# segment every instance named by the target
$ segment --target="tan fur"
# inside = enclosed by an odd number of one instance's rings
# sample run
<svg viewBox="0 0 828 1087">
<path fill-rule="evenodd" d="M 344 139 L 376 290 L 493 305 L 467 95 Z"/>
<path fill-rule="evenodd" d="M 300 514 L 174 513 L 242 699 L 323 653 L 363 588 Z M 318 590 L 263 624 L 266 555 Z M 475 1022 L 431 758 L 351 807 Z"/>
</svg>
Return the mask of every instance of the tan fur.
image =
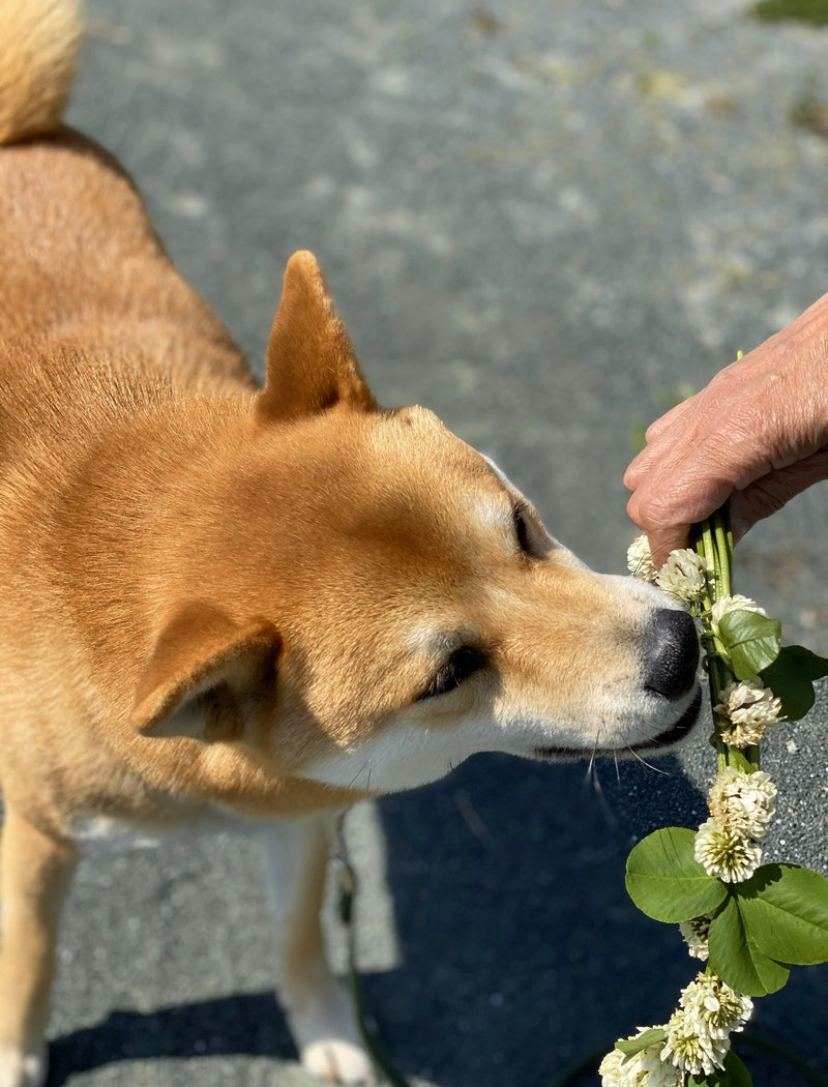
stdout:
<svg viewBox="0 0 828 1087">
<path fill-rule="evenodd" d="M 0 68 L 0 144 L 52 131 L 57 125 L 69 94 L 80 31 L 78 13 L 80 0 L 3 0 L 0 4 L 0 38 L 4 50 Z"/>
<path fill-rule="evenodd" d="M 289 893 L 275 974 L 306 1067 L 342 1082 L 369 1082 L 371 1073 L 322 955 L 318 926 L 323 816 L 367 795 L 430 781 L 475 750 L 504 750 L 534 758 L 645 745 L 686 717 L 693 692 L 662 698 L 645 690 L 649 623 L 662 602 L 642 588 L 592 573 L 549 537 L 531 506 L 484 460 L 421 408 L 383 411 L 368 388 L 313 256 L 301 252 L 290 259 L 268 349 L 266 385 L 261 391 L 227 332 L 165 256 L 132 182 L 106 152 L 84 137 L 56 126 L 76 42 L 73 3 L 5 0 L 0 28 L 0 132 L 19 141 L 0 152 L 0 660 L 0 783 L 6 808 L 2 873 L 4 936 L 0 968 L 0 1087 L 36 1087 L 46 1074 L 41 1049 L 60 900 L 74 863 L 76 840 L 90 820 L 140 829 L 170 827 L 228 813 L 264 838 L 282 892 Z M 454 691 L 426 698 L 452 661 L 470 647 L 483 664 Z"/>
</svg>

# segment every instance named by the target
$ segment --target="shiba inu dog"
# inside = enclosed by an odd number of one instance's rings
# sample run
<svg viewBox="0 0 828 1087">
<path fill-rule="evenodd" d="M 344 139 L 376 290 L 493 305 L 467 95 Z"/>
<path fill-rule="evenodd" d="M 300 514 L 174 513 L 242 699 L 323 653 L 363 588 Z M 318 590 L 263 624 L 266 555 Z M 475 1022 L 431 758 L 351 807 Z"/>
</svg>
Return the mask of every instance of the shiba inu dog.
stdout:
<svg viewBox="0 0 828 1087">
<path fill-rule="evenodd" d="M 267 352 L 263 389 L 226 331 L 165 255 L 132 181 L 106 151 L 61 124 L 79 37 L 74 0 L 1 0 L 0 23 L 0 780 L 5 810 L 2 840 L 0 994 L 0 1087 L 38 1087 L 46 1076 L 44 1040 L 60 904 L 86 839 L 103 833 L 148 832 L 224 820 L 261 837 L 275 891 L 279 952 L 274 981 L 305 1067 L 330 1082 L 373 1082 L 348 1005 L 324 961 L 318 915 L 325 865 L 325 825 L 331 815 L 361 798 L 431 782 L 473 753 L 493 750 L 541 760 L 626 751 L 660 752 L 688 732 L 698 711 L 697 640 L 691 619 L 648 585 L 593 573 L 549 535 L 532 506 L 496 468 L 419 407 L 384 410 L 371 394 L 313 255 L 300 251 L 289 260 Z"/>
</svg>

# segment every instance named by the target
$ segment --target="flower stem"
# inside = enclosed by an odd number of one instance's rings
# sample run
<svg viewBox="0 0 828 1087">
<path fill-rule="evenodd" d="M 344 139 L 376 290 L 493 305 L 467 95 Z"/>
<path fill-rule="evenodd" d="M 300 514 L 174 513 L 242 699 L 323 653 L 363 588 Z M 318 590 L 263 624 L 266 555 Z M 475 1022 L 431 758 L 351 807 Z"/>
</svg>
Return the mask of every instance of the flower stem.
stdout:
<svg viewBox="0 0 828 1087">
<path fill-rule="evenodd" d="M 724 506 L 713 515 L 712 526 L 718 560 L 718 565 L 720 584 L 719 588 L 723 595 L 732 595 L 730 572 L 733 546 L 728 507 Z"/>
<path fill-rule="evenodd" d="M 721 576 L 718 553 L 711 518 L 701 524 L 701 534 L 702 554 L 707 562 L 710 587 L 710 601 L 711 605 L 721 594 Z"/>
<path fill-rule="evenodd" d="M 723 596 L 731 595 L 731 578 L 732 536 L 727 508 L 723 508 L 696 527 L 696 550 L 705 560 L 708 573 L 708 586 L 703 603 L 704 621 L 702 635 L 706 652 L 711 708 L 718 703 L 722 692 L 732 678 L 716 646 L 709 619 L 713 604 Z M 718 729 L 714 727 L 711 742 L 717 753 L 717 768 L 720 772 L 727 767 L 729 750 L 722 740 Z"/>
<path fill-rule="evenodd" d="M 696 527 L 696 551 L 705 558 L 708 570 L 708 588 L 703 603 L 703 639 L 707 656 L 707 665 L 712 708 L 716 705 L 724 689 L 734 678 L 717 648 L 709 617 L 713 604 L 724 596 L 732 595 L 731 567 L 733 550 L 733 538 L 728 509 L 726 505 Z M 717 753 L 717 765 L 719 772 L 734 761 L 729 755 L 731 750 L 722 739 L 716 727 L 710 740 Z M 743 754 L 754 770 L 760 769 L 760 754 L 758 744 L 746 749 Z"/>
</svg>

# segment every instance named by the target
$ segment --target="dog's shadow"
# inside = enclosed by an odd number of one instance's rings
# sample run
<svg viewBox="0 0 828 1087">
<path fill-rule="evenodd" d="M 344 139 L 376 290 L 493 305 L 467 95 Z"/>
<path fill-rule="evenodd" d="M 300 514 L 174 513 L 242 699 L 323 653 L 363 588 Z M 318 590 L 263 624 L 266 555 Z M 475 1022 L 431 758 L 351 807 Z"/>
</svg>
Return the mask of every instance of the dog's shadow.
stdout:
<svg viewBox="0 0 828 1087">
<path fill-rule="evenodd" d="M 367 1002 L 396 1061 L 406 1072 L 447 1087 L 499 1087 L 508 1068 L 510 1081 L 521 1087 L 546 1087 L 557 1071 L 628 1031 L 642 1016 L 655 1020 L 687 980 L 687 956 L 672 926 L 659 926 L 638 914 L 624 891 L 623 870 L 631 832 L 645 832 L 635 791 L 646 792 L 649 810 L 665 821 L 665 809 L 679 822 L 698 820 L 703 801 L 673 763 L 668 776 L 628 765 L 622 768 L 623 799 L 610 767 L 603 799 L 585 779 L 583 766 L 542 767 L 495 756 L 471 760 L 447 780 L 414 794 L 389 797 L 379 805 L 387 843 L 387 875 L 393 899 L 402 956 L 400 968 L 363 978 Z M 52 1042 L 49 1087 L 59 1087 L 77 1073 L 124 1061 L 161 1058 L 199 1058 L 244 1055 L 295 1061 L 295 1050 L 272 992 L 255 992 L 170 1007 L 153 1013 L 116 1011 L 99 1024 L 58 1037 Z M 631 797 L 637 813 L 634 827 L 623 811 Z M 637 944 L 645 950 L 645 962 L 634 970 Z"/>
<path fill-rule="evenodd" d="M 389 848 L 388 869 L 404 962 L 399 973 L 369 978 L 366 989 L 394 1052 L 405 1052 L 405 1067 L 445 1087 L 545 1087 L 629 1030 L 642 1015 L 656 1019 L 688 978 L 687 953 L 674 926 L 657 925 L 635 909 L 624 888 L 624 867 L 633 840 L 668 821 L 692 826 L 704 817 L 704 800 L 673 759 L 661 759 L 658 772 L 644 765 L 605 763 L 591 775 L 583 764 L 544 766 L 502 756 L 482 756 L 460 767 L 447 781 L 415 795 L 387 797 L 381 808 Z M 576 1082 L 594 1086 L 598 1079 L 593 1074 Z"/>
<path fill-rule="evenodd" d="M 50 1044 L 50 1072 L 46 1087 L 62 1087 L 74 1075 L 119 1062 L 161 1058 L 199 1058 L 238 1055 L 269 1057 L 285 1060 L 296 1058 L 295 1049 L 272 992 L 255 992 L 173 1006 L 149 1013 L 133 1011 L 114 1011 L 102 1022 L 56 1038 Z"/>
</svg>

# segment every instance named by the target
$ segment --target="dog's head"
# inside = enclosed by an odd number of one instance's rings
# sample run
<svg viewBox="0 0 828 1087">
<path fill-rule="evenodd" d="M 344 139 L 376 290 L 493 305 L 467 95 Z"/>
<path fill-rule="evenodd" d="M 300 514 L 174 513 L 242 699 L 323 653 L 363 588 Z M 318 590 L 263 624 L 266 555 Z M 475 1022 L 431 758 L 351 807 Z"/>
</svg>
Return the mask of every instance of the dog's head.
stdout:
<svg viewBox="0 0 828 1087">
<path fill-rule="evenodd" d="M 284 293 L 269 344 L 266 384 L 251 413 L 218 432 L 177 574 L 168 580 L 169 610 L 140 682 L 134 718 L 144 736 L 182 739 L 215 749 L 215 760 L 253 758 L 264 771 L 369 794 L 411 787 L 438 778 L 474 752 L 498 751 L 542 759 L 634 751 L 661 752 L 689 731 L 698 712 L 698 643 L 692 619 L 655 590 L 633 579 L 596 575 L 549 535 L 534 509 L 493 464 L 451 434 L 425 409 L 382 410 L 367 388 L 342 324 L 334 313 L 316 263 L 309 254 L 296 254 L 288 264 Z"/>
</svg>

